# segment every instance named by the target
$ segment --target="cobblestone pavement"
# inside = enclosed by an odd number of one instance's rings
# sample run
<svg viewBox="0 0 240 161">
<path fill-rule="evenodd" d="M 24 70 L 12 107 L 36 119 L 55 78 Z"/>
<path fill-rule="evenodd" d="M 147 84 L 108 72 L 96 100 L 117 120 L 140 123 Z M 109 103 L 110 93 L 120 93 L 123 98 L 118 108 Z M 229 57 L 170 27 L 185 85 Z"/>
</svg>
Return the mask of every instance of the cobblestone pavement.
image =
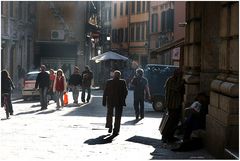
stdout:
<svg viewBox="0 0 240 161">
<path fill-rule="evenodd" d="M 93 96 L 89 104 L 72 105 L 71 103 L 67 106 L 60 110 L 56 110 L 56 105 L 52 100 L 46 111 L 40 111 L 40 106 L 38 102 L 24 102 L 21 100 L 14 101 L 14 116 L 7 120 L 3 119 L 0 122 L 0 160 L 112 160 L 139 160 L 162 159 L 214 159 L 203 149 L 190 152 L 174 152 L 169 150 L 176 145 L 163 144 L 160 140 L 161 136 L 158 130 L 162 115 L 158 112 L 154 112 L 150 104 L 146 103 L 145 118 L 139 121 L 135 121 L 134 113 L 132 105 L 132 91 L 129 91 L 129 95 L 127 99 L 127 105 L 124 109 L 122 120 L 120 135 L 111 139 L 105 128 L 105 122 L 106 108 L 101 105 L 102 95 L 102 91 L 93 91 Z M 4 112 L 2 108 L 0 110 L 0 118 L 4 118 Z M 71 102 L 71 96 L 69 96 Z"/>
</svg>

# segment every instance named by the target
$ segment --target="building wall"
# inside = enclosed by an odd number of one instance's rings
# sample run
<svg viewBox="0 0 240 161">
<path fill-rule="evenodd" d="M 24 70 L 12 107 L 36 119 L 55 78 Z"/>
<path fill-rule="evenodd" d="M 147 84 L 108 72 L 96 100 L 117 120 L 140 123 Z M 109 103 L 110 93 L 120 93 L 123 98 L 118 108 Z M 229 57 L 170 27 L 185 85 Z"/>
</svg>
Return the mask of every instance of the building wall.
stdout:
<svg viewBox="0 0 240 161">
<path fill-rule="evenodd" d="M 34 60 L 33 46 L 35 35 L 35 31 L 34 29 L 35 25 L 34 20 L 35 22 L 35 7 L 36 3 L 34 2 L 2 1 L 1 4 L 2 9 L 1 12 L 1 69 L 7 69 L 12 77 L 15 84 L 18 88 L 18 73 L 17 66 L 20 65 L 26 72 L 32 70 L 34 65 L 33 58 Z"/>
<path fill-rule="evenodd" d="M 224 148 L 229 148 L 227 147 L 238 149 L 239 137 L 239 108 L 238 104 L 239 100 L 239 68 L 239 49 L 238 45 L 239 39 L 239 33 L 238 28 L 239 20 L 238 16 L 239 6 L 239 2 L 186 2 L 186 18 L 187 24 L 186 29 L 184 61 L 185 79 L 186 83 L 185 88 L 184 105 L 187 106 L 191 103 L 198 92 L 204 92 L 210 97 L 210 101 L 206 123 L 206 144 L 208 151 L 218 158 L 224 158 Z"/>
<path fill-rule="evenodd" d="M 112 49 L 115 49 L 124 50 L 127 55 L 130 59 L 135 60 L 141 66 L 145 65 L 147 62 L 149 44 L 148 40 L 149 40 L 148 36 L 149 30 L 149 10 L 147 9 L 147 5 L 151 2 L 144 1 L 140 1 L 140 12 L 137 12 L 137 0 L 135 3 L 128 1 L 114 1 L 112 4 L 112 30 L 123 28 L 123 29 L 127 28 L 128 30 L 128 39 L 120 42 L 118 41 L 112 41 L 112 46 L 111 44 Z M 131 27 L 134 27 L 134 39 L 131 39 Z M 121 17 L 120 12 L 120 4 L 123 3 L 123 14 Z M 117 13 L 115 18 L 114 16 L 114 6 L 116 3 Z M 141 33 L 137 33 L 136 30 L 137 30 L 137 26 L 141 26 L 140 29 Z M 125 13 L 126 9 L 126 3 L 128 3 L 128 14 Z M 142 35 L 140 34 L 144 32 L 144 36 L 143 36 L 137 40 L 137 36 Z M 132 12 L 132 7 L 133 3 L 135 8 L 135 13 Z M 145 12 L 143 8 L 143 7 L 145 3 Z M 114 36 L 112 32 L 112 37 L 114 37 Z M 119 37 L 120 36 L 115 36 L 115 37 Z"/>
<path fill-rule="evenodd" d="M 185 30 L 184 26 L 182 27 L 179 26 L 179 23 L 184 23 L 185 21 L 185 4 L 186 2 L 177 1 L 173 2 L 163 1 L 156 1 L 152 2 L 151 1 L 150 18 L 150 52 L 153 52 L 169 45 L 172 45 L 174 42 L 184 38 L 185 36 Z M 182 49 L 181 50 L 173 48 L 169 48 L 171 49 L 163 51 L 156 53 L 159 55 L 154 57 L 152 53 L 149 59 L 150 63 L 169 64 L 180 65 L 179 58 L 182 56 L 180 56 Z M 177 56 L 173 58 L 173 53 L 176 54 L 176 51 L 179 51 Z M 153 24 L 157 24 L 157 27 L 153 27 L 156 26 Z M 158 17 L 155 19 L 154 21 L 154 17 Z"/>
<path fill-rule="evenodd" d="M 36 44 L 35 48 L 36 50 L 37 58 L 35 63 L 40 65 L 40 61 L 44 53 L 40 53 L 44 47 L 44 51 L 47 45 L 53 44 L 51 46 L 63 45 L 67 47 L 71 48 L 74 53 L 66 53 L 58 56 L 66 58 L 58 58 L 58 67 L 61 67 L 66 59 L 73 60 L 71 66 L 72 69 L 74 65 L 78 65 L 82 70 L 86 64 L 85 57 L 85 40 L 86 36 L 85 32 L 86 16 L 86 2 L 82 1 L 73 1 L 69 2 L 59 1 L 39 1 L 37 7 L 37 31 Z M 56 57 L 55 48 L 52 53 L 50 51 L 48 55 L 44 55 L 45 63 L 47 58 L 48 57 Z M 52 31 L 57 31 L 60 36 L 54 39 L 54 33 L 53 35 Z M 53 62 L 49 62 L 50 64 Z"/>
<path fill-rule="evenodd" d="M 80 38 L 79 29 L 84 28 L 83 26 L 79 26 L 79 22 L 81 21 L 85 21 L 85 17 L 83 16 L 79 16 L 79 14 L 80 2 L 74 1 L 70 2 L 38 2 L 37 13 L 37 26 L 38 24 L 37 31 L 38 35 L 37 36 L 37 40 L 40 41 L 50 41 L 51 39 L 51 30 L 64 30 L 65 32 L 65 36 L 63 41 L 79 41 Z M 62 17 L 60 18 L 61 17 L 56 16 L 58 11 L 58 15 Z M 81 5 L 84 5 L 83 1 Z M 55 8 L 56 12 L 53 12 Z M 61 21 L 61 19 L 62 18 L 64 22 Z"/>
<path fill-rule="evenodd" d="M 126 6 L 126 1 L 113 1 L 111 5 L 111 10 L 112 8 L 111 14 L 112 12 L 111 17 L 112 15 L 111 21 L 111 25 L 112 31 L 115 30 L 122 29 L 120 28 L 124 29 L 129 27 L 129 15 L 127 15 L 125 14 Z M 122 49 L 120 48 L 127 50 L 128 48 L 128 42 L 124 41 L 120 43 L 118 43 L 112 42 L 111 47 L 113 49 Z M 121 17 L 120 12 L 120 4 L 123 3 L 123 14 Z M 114 6 L 115 4 L 117 8 L 117 13 L 115 18 L 114 14 Z M 113 34 L 112 35 L 113 37 Z"/>
<path fill-rule="evenodd" d="M 111 48 L 111 27 L 112 29 L 111 24 L 112 26 L 111 12 L 112 2 L 110 1 L 104 1 L 100 2 L 101 4 L 101 27 L 102 25 L 101 33 L 101 37 L 102 53 L 103 53 L 110 50 Z"/>
<path fill-rule="evenodd" d="M 180 39 L 184 37 L 185 35 L 185 28 L 180 26 L 179 27 L 179 23 L 184 23 L 185 21 L 186 9 L 185 5 L 186 7 L 186 2 L 182 1 L 175 1 L 174 4 L 174 39 L 175 41 Z"/>
</svg>

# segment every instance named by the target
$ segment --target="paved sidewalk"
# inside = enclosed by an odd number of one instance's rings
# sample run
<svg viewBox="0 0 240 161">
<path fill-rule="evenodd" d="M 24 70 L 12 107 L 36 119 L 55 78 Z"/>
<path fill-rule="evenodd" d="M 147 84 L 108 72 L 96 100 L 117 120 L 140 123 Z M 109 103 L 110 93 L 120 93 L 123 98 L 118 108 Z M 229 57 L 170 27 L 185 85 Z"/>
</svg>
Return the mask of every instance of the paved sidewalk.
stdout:
<svg viewBox="0 0 240 161">
<path fill-rule="evenodd" d="M 130 90 L 127 99 L 127 105 L 124 109 L 121 127 L 121 133 L 111 142 L 103 142 L 103 137 L 107 137 L 107 130 L 105 127 L 105 122 L 106 108 L 101 105 L 102 90 L 94 90 L 91 103 L 78 106 L 70 105 L 60 110 L 56 110 L 56 105 L 52 100 L 47 111 L 39 111 L 39 102 L 16 100 L 14 104 L 15 114 L 10 120 L 0 121 L 1 130 L 0 131 L 0 160 L 100 160 L 144 160 L 155 160 L 178 159 L 215 159 L 204 149 L 186 152 L 174 152 L 170 149 L 177 145 L 171 144 L 161 143 L 161 135 L 158 130 L 158 126 L 161 121 L 162 114 L 153 111 L 151 104 L 146 103 L 146 117 L 142 120 L 136 122 L 132 105 L 132 100 L 133 96 Z M 69 101 L 72 102 L 71 92 L 70 91 Z"/>
</svg>

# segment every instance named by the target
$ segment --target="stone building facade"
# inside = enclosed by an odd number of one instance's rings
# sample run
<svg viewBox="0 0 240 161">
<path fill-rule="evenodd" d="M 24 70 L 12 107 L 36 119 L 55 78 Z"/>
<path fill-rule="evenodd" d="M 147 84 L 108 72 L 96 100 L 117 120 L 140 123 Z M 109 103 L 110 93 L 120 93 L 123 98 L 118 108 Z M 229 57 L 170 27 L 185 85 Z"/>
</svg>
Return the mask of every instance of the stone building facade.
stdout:
<svg viewBox="0 0 240 161">
<path fill-rule="evenodd" d="M 18 73 L 17 66 L 20 65 L 26 72 L 32 70 L 34 63 L 34 56 L 33 52 L 34 48 L 34 41 L 35 35 L 34 31 L 36 16 L 35 18 L 35 13 L 36 3 L 29 1 L 1 1 L 1 69 L 7 69 L 12 77 L 15 84 L 17 84 L 18 78 Z"/>
<path fill-rule="evenodd" d="M 35 63 L 38 67 L 41 63 L 46 64 L 47 68 L 52 68 L 56 70 L 61 67 L 65 73 L 68 78 L 73 71 L 73 66 L 78 65 L 82 71 L 86 62 L 84 57 L 85 53 L 85 40 L 86 36 L 85 34 L 86 14 L 86 1 L 71 1 L 67 2 L 61 1 L 38 1 L 37 4 L 37 13 L 36 17 L 37 22 L 36 31 L 35 52 L 36 56 Z"/>
<path fill-rule="evenodd" d="M 113 1 L 112 4 L 112 33 L 111 48 L 117 50 L 124 55 L 128 57 L 136 62 L 141 66 L 146 65 L 148 61 L 149 45 L 148 39 L 149 31 L 149 17 L 150 1 Z"/>
<path fill-rule="evenodd" d="M 184 26 L 179 26 L 179 24 L 183 24 L 185 21 L 185 3 L 187 2 L 181 1 L 152 1 L 150 9 L 150 31 L 149 40 L 150 44 L 149 47 L 150 52 L 149 61 L 150 63 L 174 65 L 180 65 L 180 58 L 183 53 L 183 49 L 178 46 L 179 42 L 182 43 L 185 36 L 185 30 Z"/>
<path fill-rule="evenodd" d="M 210 103 L 208 107 L 208 113 L 206 123 L 206 145 L 209 152 L 210 152 L 218 158 L 223 158 L 225 148 L 235 149 L 239 149 L 239 69 L 239 2 L 230 2 L 186 2 L 186 30 L 184 54 L 184 60 L 185 82 L 186 80 L 185 88 L 184 105 L 187 106 L 192 102 L 198 91 L 206 92 L 210 99 Z"/>
</svg>

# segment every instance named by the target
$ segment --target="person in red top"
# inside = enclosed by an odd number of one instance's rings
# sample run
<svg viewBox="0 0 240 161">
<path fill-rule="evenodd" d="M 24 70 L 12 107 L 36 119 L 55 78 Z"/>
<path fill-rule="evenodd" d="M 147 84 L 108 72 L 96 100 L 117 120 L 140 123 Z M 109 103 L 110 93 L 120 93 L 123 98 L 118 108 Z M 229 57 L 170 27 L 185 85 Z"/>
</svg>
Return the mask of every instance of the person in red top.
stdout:
<svg viewBox="0 0 240 161">
<path fill-rule="evenodd" d="M 53 85 L 55 78 L 56 74 L 55 76 L 55 73 L 53 69 L 50 69 L 50 76 L 49 74 L 50 81 L 49 94 L 52 100 L 54 100 L 56 103 L 55 93 L 54 95 L 53 89 Z"/>
<path fill-rule="evenodd" d="M 53 92 L 57 93 L 56 94 L 56 98 L 57 108 L 58 110 L 59 108 L 64 106 L 63 97 L 63 95 L 66 91 L 66 79 L 64 75 L 62 70 L 60 69 L 58 69 L 57 72 L 57 74 L 54 81 L 53 86 Z M 59 101 L 59 99 L 61 102 L 61 107 Z"/>
</svg>

